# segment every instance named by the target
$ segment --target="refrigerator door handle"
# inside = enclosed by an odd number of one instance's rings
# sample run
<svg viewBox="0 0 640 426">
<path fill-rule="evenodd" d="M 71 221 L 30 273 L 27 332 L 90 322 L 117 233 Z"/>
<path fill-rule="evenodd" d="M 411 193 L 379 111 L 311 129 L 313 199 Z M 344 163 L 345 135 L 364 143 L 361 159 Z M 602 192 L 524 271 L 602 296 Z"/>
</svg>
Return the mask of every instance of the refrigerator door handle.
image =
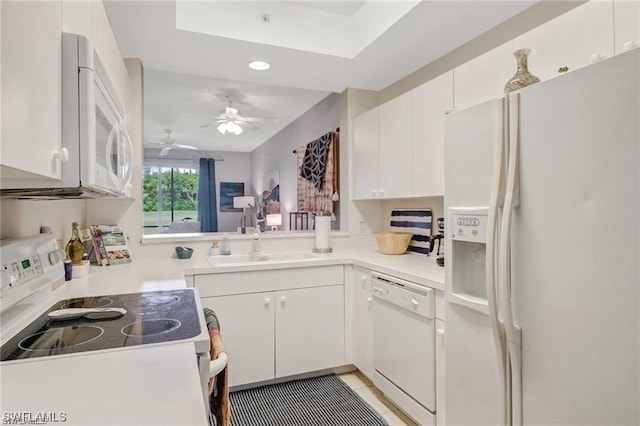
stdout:
<svg viewBox="0 0 640 426">
<path fill-rule="evenodd" d="M 517 426 L 522 425 L 522 339 L 520 327 L 516 324 L 513 314 L 511 291 L 510 241 L 511 233 L 511 222 L 513 210 L 519 205 L 519 109 L 519 94 L 509 94 L 508 104 L 509 116 L 508 120 L 509 126 L 509 154 L 506 185 L 505 200 L 501 225 L 498 261 L 498 292 L 503 313 L 503 317 L 508 347 L 509 361 L 511 368 L 511 393 L 512 425 Z"/>
<path fill-rule="evenodd" d="M 504 131 L 504 97 L 496 103 L 496 136 L 494 150 L 494 161 L 493 178 L 487 222 L 486 265 L 486 283 L 488 308 L 495 346 L 498 371 L 498 408 L 501 418 L 500 425 L 507 425 L 509 417 L 508 411 L 509 401 L 507 366 L 506 339 L 504 325 L 500 320 L 496 284 L 496 273 L 498 266 L 496 262 L 497 223 L 499 216 L 498 209 L 504 201 L 505 181 L 504 170 L 505 166 Z"/>
</svg>

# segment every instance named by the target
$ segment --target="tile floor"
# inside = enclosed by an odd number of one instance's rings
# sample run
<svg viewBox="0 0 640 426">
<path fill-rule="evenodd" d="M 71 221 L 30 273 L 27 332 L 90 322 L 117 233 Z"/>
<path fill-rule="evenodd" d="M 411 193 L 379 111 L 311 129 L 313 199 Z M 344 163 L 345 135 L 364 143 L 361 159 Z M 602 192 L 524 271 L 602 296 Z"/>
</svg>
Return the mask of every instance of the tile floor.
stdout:
<svg viewBox="0 0 640 426">
<path fill-rule="evenodd" d="M 388 422 L 389 426 L 417 426 L 415 423 L 395 407 L 390 401 L 385 398 L 381 391 L 376 388 L 370 380 L 360 373 L 356 372 L 342 374 L 337 376 L 342 380 L 357 393 L 375 410 Z"/>
</svg>

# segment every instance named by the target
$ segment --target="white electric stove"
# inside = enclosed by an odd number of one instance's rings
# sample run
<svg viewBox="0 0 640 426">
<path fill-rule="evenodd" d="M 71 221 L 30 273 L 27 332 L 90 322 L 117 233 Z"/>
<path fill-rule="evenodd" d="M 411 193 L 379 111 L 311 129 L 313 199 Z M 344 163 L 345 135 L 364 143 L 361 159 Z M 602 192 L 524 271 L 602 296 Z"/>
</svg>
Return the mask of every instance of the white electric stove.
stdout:
<svg viewBox="0 0 640 426">
<path fill-rule="evenodd" d="M 64 281 L 64 252 L 58 248 L 54 237 L 49 234 L 35 237 L 0 241 L 0 365 L 5 366 L 26 362 L 43 362 L 64 357 L 75 357 L 101 352 L 117 351 L 151 345 L 166 345 L 174 343 L 193 342 L 198 361 L 205 408 L 208 411 L 209 347 L 209 337 L 197 291 L 192 288 L 123 294 L 108 294 L 59 300 L 55 299 L 52 287 Z M 80 318 L 64 320 L 54 320 L 49 317 L 50 312 L 70 308 L 118 308 L 120 315 L 90 314 Z"/>
</svg>

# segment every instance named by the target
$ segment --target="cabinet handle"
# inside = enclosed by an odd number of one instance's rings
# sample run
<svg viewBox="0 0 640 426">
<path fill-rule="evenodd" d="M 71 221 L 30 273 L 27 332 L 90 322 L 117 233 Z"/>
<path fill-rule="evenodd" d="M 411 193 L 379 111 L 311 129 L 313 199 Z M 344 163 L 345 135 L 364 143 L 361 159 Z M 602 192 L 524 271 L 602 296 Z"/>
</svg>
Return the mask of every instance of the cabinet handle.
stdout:
<svg viewBox="0 0 640 426">
<path fill-rule="evenodd" d="M 282 296 L 280 300 L 282 305 L 285 305 L 287 300 L 286 296 Z"/>
<path fill-rule="evenodd" d="M 366 299 L 368 303 L 372 303 L 373 299 L 372 296 L 367 296 L 367 299 Z"/>
<path fill-rule="evenodd" d="M 54 159 L 59 160 L 63 163 L 67 163 L 69 160 L 69 152 L 67 148 L 63 147 L 60 151 L 56 151 L 53 153 Z"/>
<path fill-rule="evenodd" d="M 265 298 L 264 301 L 265 306 L 267 306 L 267 308 L 270 304 L 271 303 L 271 299 L 269 298 Z"/>
<path fill-rule="evenodd" d="M 376 190 L 372 190 L 372 197 L 377 197 L 377 192 Z"/>
<path fill-rule="evenodd" d="M 623 44 L 623 49 L 626 51 L 631 50 L 635 45 L 636 44 L 632 41 L 628 41 Z"/>
<path fill-rule="evenodd" d="M 592 62 L 596 62 L 604 58 L 603 57 L 598 51 L 590 56 L 590 61 Z"/>
<path fill-rule="evenodd" d="M 384 196 L 384 189 L 380 189 L 379 194 L 380 192 L 380 197 Z"/>
<path fill-rule="evenodd" d="M 445 330 L 440 328 L 436 330 L 436 334 L 440 337 L 444 337 L 445 333 Z"/>
</svg>

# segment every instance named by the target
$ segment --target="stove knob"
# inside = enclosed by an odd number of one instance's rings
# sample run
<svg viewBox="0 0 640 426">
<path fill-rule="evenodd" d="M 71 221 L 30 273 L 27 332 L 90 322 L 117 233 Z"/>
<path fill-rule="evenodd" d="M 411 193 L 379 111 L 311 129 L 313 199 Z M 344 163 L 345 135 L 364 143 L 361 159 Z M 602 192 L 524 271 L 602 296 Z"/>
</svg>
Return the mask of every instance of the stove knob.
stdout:
<svg viewBox="0 0 640 426">
<path fill-rule="evenodd" d="M 61 249 L 57 249 L 48 253 L 48 258 L 51 265 L 54 265 L 61 262 L 63 259 L 64 253 Z"/>
</svg>

